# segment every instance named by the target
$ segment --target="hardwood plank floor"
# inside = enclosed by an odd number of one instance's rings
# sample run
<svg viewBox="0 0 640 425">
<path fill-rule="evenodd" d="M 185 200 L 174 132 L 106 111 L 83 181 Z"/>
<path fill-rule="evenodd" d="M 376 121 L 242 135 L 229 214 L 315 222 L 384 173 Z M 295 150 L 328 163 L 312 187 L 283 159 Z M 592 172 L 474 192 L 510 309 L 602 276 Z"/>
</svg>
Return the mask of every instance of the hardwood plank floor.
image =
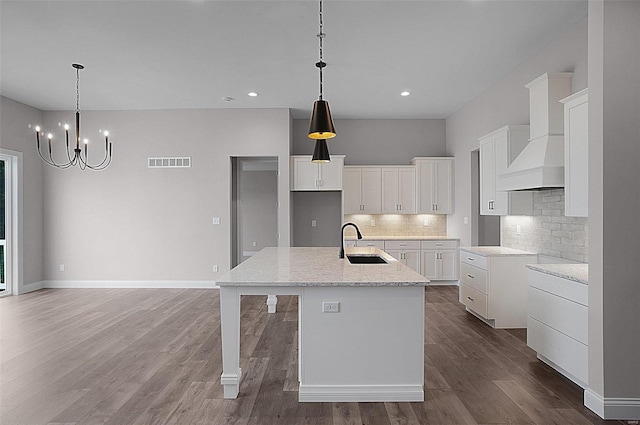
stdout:
<svg viewBox="0 0 640 425">
<path fill-rule="evenodd" d="M 297 403 L 297 297 L 279 297 L 279 313 L 268 315 L 264 297 L 247 296 L 242 298 L 241 365 L 245 373 L 237 400 L 224 400 L 220 383 L 221 365 L 219 299 L 218 290 L 180 289 L 48 289 L 21 296 L 0 299 L 0 424 L 5 425 L 147 425 L 236 424 L 241 425 L 298 424 L 354 425 L 395 424 L 523 424 L 621 424 L 626 422 L 603 421 L 582 405 L 582 390 L 536 359 L 535 353 L 526 346 L 526 333 L 522 330 L 494 330 L 467 313 L 458 301 L 457 287 L 428 287 L 425 294 L 425 403 Z"/>
</svg>

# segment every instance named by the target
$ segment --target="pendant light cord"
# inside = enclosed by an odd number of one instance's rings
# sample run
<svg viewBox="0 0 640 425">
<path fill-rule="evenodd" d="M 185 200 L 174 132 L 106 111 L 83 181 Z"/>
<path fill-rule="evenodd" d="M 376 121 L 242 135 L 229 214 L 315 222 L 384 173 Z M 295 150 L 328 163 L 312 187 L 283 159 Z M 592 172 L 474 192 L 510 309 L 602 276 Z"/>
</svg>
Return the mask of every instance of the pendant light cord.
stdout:
<svg viewBox="0 0 640 425">
<path fill-rule="evenodd" d="M 319 69 L 320 76 L 319 80 L 320 84 L 320 90 L 319 99 L 323 101 L 323 67 L 327 66 L 323 61 L 323 38 L 325 37 L 325 33 L 323 31 L 323 4 L 322 0 L 320 0 L 319 5 L 319 34 L 317 35 L 319 39 L 319 62 L 315 64 Z"/>
</svg>

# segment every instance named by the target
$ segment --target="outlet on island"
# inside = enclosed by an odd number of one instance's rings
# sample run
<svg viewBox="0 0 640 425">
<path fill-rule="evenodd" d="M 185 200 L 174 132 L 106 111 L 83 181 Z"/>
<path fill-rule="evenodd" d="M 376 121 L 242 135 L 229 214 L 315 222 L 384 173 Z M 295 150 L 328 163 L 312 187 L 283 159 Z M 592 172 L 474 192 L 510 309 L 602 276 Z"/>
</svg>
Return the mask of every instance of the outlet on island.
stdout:
<svg viewBox="0 0 640 425">
<path fill-rule="evenodd" d="M 322 305 L 322 312 L 329 313 L 335 313 L 339 312 L 340 307 L 340 303 L 338 302 L 323 302 Z"/>
</svg>

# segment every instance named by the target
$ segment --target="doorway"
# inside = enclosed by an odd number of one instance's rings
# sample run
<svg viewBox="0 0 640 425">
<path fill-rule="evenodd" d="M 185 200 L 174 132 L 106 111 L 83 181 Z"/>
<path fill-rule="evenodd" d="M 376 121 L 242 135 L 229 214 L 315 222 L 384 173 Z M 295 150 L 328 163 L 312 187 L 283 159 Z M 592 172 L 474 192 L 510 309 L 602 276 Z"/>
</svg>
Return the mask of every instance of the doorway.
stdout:
<svg viewBox="0 0 640 425">
<path fill-rule="evenodd" d="M 12 294 L 13 283 L 12 274 L 12 234 L 13 222 L 12 217 L 13 191 L 13 161 L 11 157 L 4 154 L 0 154 L 0 297 Z"/>
<path fill-rule="evenodd" d="M 231 205 L 232 229 L 231 260 L 233 268 L 265 247 L 273 247 L 278 246 L 278 157 L 231 157 L 232 176 Z"/>
</svg>

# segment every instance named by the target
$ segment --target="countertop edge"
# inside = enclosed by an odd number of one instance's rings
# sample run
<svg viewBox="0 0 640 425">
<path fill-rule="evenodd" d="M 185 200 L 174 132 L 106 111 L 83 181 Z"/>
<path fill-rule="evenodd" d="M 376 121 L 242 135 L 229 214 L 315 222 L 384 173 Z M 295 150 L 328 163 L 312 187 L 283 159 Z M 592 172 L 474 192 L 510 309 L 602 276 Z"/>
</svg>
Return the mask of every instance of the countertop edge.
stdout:
<svg viewBox="0 0 640 425">
<path fill-rule="evenodd" d="M 558 270 L 558 268 L 561 268 L 566 265 L 560 264 L 553 264 L 549 265 L 545 264 L 528 264 L 526 267 L 531 270 L 565 279 L 573 281 L 582 284 L 588 285 L 588 278 L 586 279 L 582 277 L 577 275 L 575 271 L 574 272 L 568 271 Z M 551 269 L 547 266 L 551 266 L 554 268 Z M 571 266 L 576 266 L 572 264 Z M 589 266 L 585 264 L 584 266 Z"/>
</svg>

